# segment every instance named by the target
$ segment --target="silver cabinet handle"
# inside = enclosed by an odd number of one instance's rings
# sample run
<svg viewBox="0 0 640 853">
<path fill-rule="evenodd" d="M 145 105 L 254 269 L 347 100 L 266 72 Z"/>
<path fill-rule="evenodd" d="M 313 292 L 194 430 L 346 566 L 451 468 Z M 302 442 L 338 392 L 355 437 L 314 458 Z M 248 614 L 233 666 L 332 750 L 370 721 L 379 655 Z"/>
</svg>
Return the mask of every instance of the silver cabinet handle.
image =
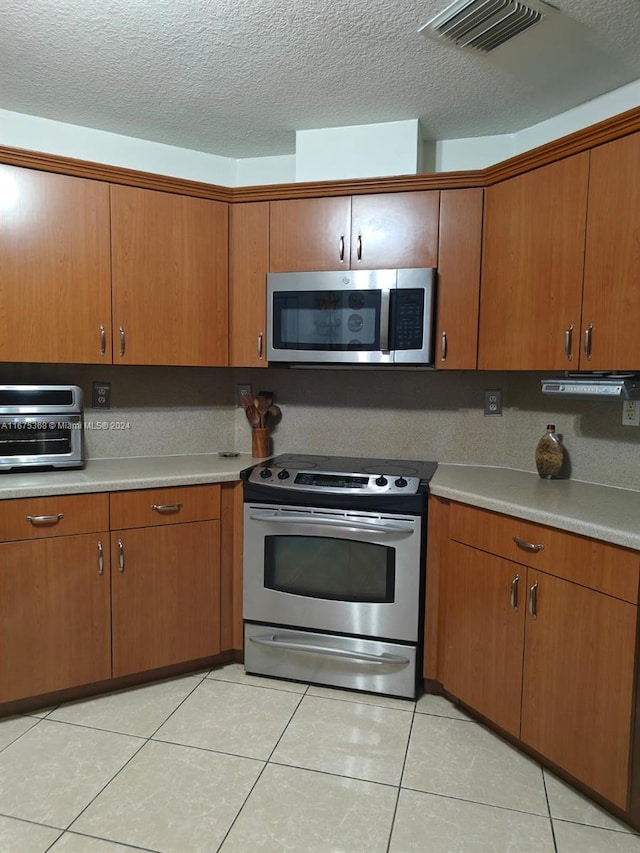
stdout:
<svg viewBox="0 0 640 853">
<path fill-rule="evenodd" d="M 518 612 L 518 587 L 520 578 L 519 574 L 516 574 L 511 583 L 510 590 L 510 602 L 512 609 L 516 612 Z"/>
<path fill-rule="evenodd" d="M 512 538 L 515 544 L 520 548 L 527 551 L 534 552 L 539 552 L 544 550 L 544 544 L 538 543 L 531 543 L 514 536 Z"/>
<path fill-rule="evenodd" d="M 355 661 L 379 664 L 407 665 L 411 661 L 407 658 L 389 653 L 375 654 L 348 649 L 344 649 L 285 639 L 272 634 L 267 636 L 250 636 L 250 641 L 256 644 L 296 651 L 343 658 Z"/>
<path fill-rule="evenodd" d="M 263 359 L 263 337 L 264 337 L 262 332 L 259 332 L 257 339 L 257 353 L 258 359 Z"/>
<path fill-rule="evenodd" d="M 106 352 L 106 332 L 105 327 L 102 323 L 99 327 L 100 335 L 100 356 L 104 356 Z"/>
<path fill-rule="evenodd" d="M 34 516 L 26 515 L 26 520 L 35 526 L 40 525 L 50 525 L 58 523 L 64 516 L 63 512 L 53 515 Z"/>
<path fill-rule="evenodd" d="M 573 324 L 570 324 L 565 333 L 564 348 L 565 354 L 568 360 L 572 361 L 572 346 L 573 328 L 574 330 Z"/>
<path fill-rule="evenodd" d="M 166 513 L 177 512 L 183 507 L 183 503 L 176 503 L 172 504 L 167 504 L 163 505 L 153 504 L 151 508 L 159 513 Z"/>
<path fill-rule="evenodd" d="M 344 262 L 345 244 L 345 239 L 344 235 L 341 235 L 339 241 L 339 260 L 342 264 Z"/>
<path fill-rule="evenodd" d="M 103 545 L 101 541 L 98 541 L 97 545 L 98 551 L 98 574 L 103 576 L 104 568 L 104 560 Z"/>
<path fill-rule="evenodd" d="M 584 351 L 586 356 L 589 361 L 592 357 L 592 336 L 593 324 L 590 323 L 585 330 L 584 339 Z"/>
<path fill-rule="evenodd" d="M 357 261 L 361 262 L 362 258 L 362 236 L 360 233 L 357 238 L 357 253 L 356 251 L 357 257 Z"/>
<path fill-rule="evenodd" d="M 537 619 L 537 597 L 538 581 L 535 581 L 531 587 L 529 591 L 528 604 L 529 613 L 533 619 Z"/>
<path fill-rule="evenodd" d="M 441 347 L 440 345 L 441 353 L 441 360 L 443 363 L 446 359 L 447 353 L 447 334 L 444 330 L 441 335 Z"/>
<path fill-rule="evenodd" d="M 120 573 L 123 573 L 125 568 L 125 561 L 123 540 L 120 537 L 118 540 L 118 569 Z"/>
<path fill-rule="evenodd" d="M 125 354 L 125 329 L 121 324 L 119 327 L 120 345 L 119 354 L 122 358 Z"/>
</svg>

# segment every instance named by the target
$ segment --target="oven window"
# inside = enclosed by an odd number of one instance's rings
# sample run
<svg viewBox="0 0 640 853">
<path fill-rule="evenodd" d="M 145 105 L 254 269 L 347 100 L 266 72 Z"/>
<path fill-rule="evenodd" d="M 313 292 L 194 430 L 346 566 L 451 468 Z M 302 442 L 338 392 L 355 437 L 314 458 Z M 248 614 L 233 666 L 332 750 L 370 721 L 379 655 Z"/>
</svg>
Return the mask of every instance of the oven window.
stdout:
<svg viewBox="0 0 640 853">
<path fill-rule="evenodd" d="M 374 351 L 380 348 L 379 328 L 380 324 L 381 294 L 379 290 L 353 290 L 349 291 L 322 291 L 276 292 L 273 296 L 274 324 L 273 331 L 274 347 L 278 349 L 321 351 Z"/>
<path fill-rule="evenodd" d="M 71 423 L 51 421 L 53 422 L 30 422 L 14 423 L 4 422 L 0 423 L 0 456 L 8 457 L 54 455 L 70 454 L 72 448 Z"/>
<path fill-rule="evenodd" d="M 307 536 L 265 536 L 265 588 L 308 597 L 353 602 L 380 603 L 390 603 L 394 602 L 395 578 L 395 549 L 384 545 L 336 538 Z"/>
</svg>

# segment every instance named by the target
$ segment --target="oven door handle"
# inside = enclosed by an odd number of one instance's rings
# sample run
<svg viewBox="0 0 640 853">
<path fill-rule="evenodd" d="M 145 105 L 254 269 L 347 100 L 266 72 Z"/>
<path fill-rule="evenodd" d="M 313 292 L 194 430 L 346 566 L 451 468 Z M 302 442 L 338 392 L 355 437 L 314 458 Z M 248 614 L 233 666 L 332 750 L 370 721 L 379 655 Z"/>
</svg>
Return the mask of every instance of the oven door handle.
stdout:
<svg viewBox="0 0 640 853">
<path fill-rule="evenodd" d="M 288 523 L 305 524 L 329 527 L 334 527 L 345 530 L 365 531 L 375 533 L 402 534 L 412 534 L 415 529 L 414 523 L 362 521 L 353 519 L 334 518 L 323 516 L 312 516 L 306 517 L 295 514 L 273 514 L 264 512 L 249 515 L 251 520 L 273 523 Z"/>
<path fill-rule="evenodd" d="M 249 641 L 261 645 L 308 653 L 337 657 L 354 661 L 378 664 L 406 665 L 410 663 L 409 659 L 405 657 L 388 653 L 375 654 L 353 650 L 320 645 L 281 638 L 274 634 L 263 636 L 250 636 Z"/>
</svg>

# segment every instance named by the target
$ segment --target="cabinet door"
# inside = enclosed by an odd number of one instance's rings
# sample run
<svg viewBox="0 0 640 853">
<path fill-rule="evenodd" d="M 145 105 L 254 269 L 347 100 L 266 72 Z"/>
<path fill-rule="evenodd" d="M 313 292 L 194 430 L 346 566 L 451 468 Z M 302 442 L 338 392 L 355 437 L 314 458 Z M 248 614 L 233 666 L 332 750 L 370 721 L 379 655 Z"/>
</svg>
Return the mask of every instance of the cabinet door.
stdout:
<svg viewBox="0 0 640 853">
<path fill-rule="evenodd" d="M 114 363 L 138 364 L 216 366 L 228 364 L 228 204 L 145 189 L 111 185 L 114 352 Z"/>
<path fill-rule="evenodd" d="M 638 279 L 640 267 L 640 132 L 592 149 L 591 154 L 582 329 L 591 325 L 591 359 L 582 349 L 580 368 L 587 370 L 635 369 L 640 363 L 640 288 Z"/>
<path fill-rule="evenodd" d="M 87 534 L 32 541 L 13 542 L 0 544 L 0 702 L 44 694 L 109 678 L 111 673 L 109 554 L 108 535 Z"/>
<path fill-rule="evenodd" d="M 270 272 L 337 270 L 349 268 L 350 244 L 351 197 L 298 199 L 270 202 Z"/>
<path fill-rule="evenodd" d="M 463 190 L 447 190 L 440 193 L 440 213 L 437 303 L 436 368 L 441 369 L 475 369 L 477 364 L 477 354 L 483 202 L 483 189 L 467 189 Z"/>
<path fill-rule="evenodd" d="M 109 187 L 107 183 L 5 165 L 0 165 L 0 281 L 0 360 L 9 361 L 93 363 L 111 363 L 111 300 L 109 230 Z"/>
<path fill-rule="evenodd" d="M 436 267 L 438 259 L 438 226 L 439 194 L 437 190 L 352 196 L 352 215 L 350 256 L 352 269 L 425 268 Z"/>
<path fill-rule="evenodd" d="M 522 655 L 524 628 L 522 600 L 525 568 L 453 541 L 449 543 L 446 570 L 439 580 L 445 591 L 444 625 L 445 631 L 443 682 L 445 689 L 517 738 L 520 731 L 520 707 L 522 680 Z"/>
<path fill-rule="evenodd" d="M 491 186 L 485 192 L 484 238 L 481 288 L 478 369 L 549 370 L 577 368 L 581 311 L 589 154 L 582 153 Z"/>
<path fill-rule="evenodd" d="M 537 619 L 526 619 L 521 738 L 524 742 L 623 810 L 627 805 L 636 636 L 636 606 L 554 577 L 529 570 L 528 587 L 537 582 Z"/>
<path fill-rule="evenodd" d="M 229 302 L 230 327 L 229 332 L 229 366 L 266 367 L 266 278 L 269 267 L 269 202 L 257 202 L 244 204 L 235 204 L 230 207 Z"/>
<path fill-rule="evenodd" d="M 207 521 L 112 532 L 112 599 L 113 677 L 140 672 L 218 654 L 220 649 L 220 521 Z"/>
</svg>

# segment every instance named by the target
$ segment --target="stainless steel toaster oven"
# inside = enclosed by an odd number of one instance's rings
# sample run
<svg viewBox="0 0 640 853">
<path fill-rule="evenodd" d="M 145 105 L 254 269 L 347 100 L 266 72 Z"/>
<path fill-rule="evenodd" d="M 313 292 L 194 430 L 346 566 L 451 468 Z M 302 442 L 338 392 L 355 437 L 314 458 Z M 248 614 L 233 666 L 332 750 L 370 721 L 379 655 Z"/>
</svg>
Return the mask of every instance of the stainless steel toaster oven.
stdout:
<svg viewBox="0 0 640 853">
<path fill-rule="evenodd" d="M 80 387 L 73 385 L 0 385 L 0 472 L 30 469 L 46 470 L 84 467 L 84 438 L 83 395 Z"/>
</svg>

